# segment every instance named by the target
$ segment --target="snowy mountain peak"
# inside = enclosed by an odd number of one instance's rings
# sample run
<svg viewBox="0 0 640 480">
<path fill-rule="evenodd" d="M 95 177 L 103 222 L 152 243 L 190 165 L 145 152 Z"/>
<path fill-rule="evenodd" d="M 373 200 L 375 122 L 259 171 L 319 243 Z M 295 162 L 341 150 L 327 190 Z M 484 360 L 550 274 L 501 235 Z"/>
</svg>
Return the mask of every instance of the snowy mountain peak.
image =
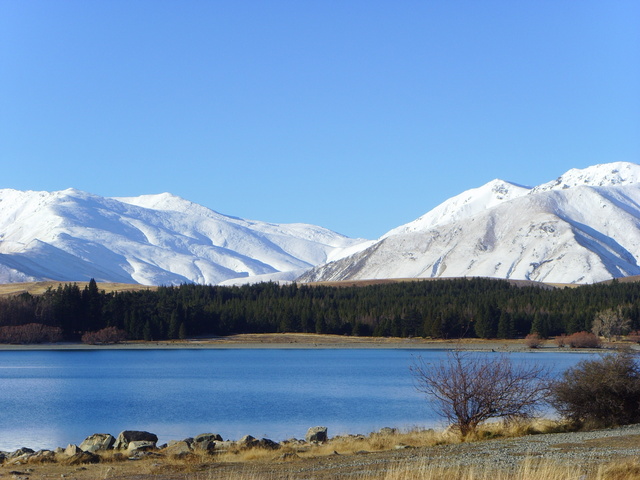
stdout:
<svg viewBox="0 0 640 480">
<path fill-rule="evenodd" d="M 495 179 L 480 187 L 468 190 L 447 200 L 416 220 L 396 228 L 385 234 L 382 238 L 398 234 L 423 231 L 434 228 L 440 225 L 467 218 L 487 209 L 527 194 L 531 189 L 516 184 L 498 179 Z"/>
<path fill-rule="evenodd" d="M 567 172 L 553 181 L 541 185 L 533 189 L 531 193 L 537 193 L 542 191 L 566 189 L 582 186 L 601 187 L 606 187 L 628 185 L 640 183 L 640 165 L 634 163 L 624 162 L 613 162 L 615 163 L 600 164 L 582 169 L 572 169 Z"/>
<path fill-rule="evenodd" d="M 156 210 L 179 211 L 183 211 L 197 204 L 184 199 L 180 197 L 167 192 L 157 194 L 149 194 L 132 197 L 113 197 L 114 199 L 127 204 L 133 205 Z"/>
<path fill-rule="evenodd" d="M 274 224 L 224 216 L 205 207 L 168 193 L 126 198 L 107 198 L 72 189 L 55 192 L 28 192 L 6 189 L 0 191 L 0 282 L 44 280 L 79 281 L 94 278 L 99 281 L 108 281 L 157 285 L 186 283 L 190 282 L 212 284 L 231 279 L 258 276 L 263 278 L 293 279 L 305 270 L 339 255 L 339 250 L 352 248 L 363 241 L 348 238 L 321 227 L 299 224 Z"/>
<path fill-rule="evenodd" d="M 393 230 L 365 249 L 343 259 L 316 267 L 301 277 L 299 281 L 326 281 L 398 278 L 485 277 L 530 280 L 554 283 L 589 283 L 640 274 L 640 165 L 620 162 L 571 170 L 552 182 L 530 189 L 498 180 L 465 192 L 446 201 L 416 220 Z"/>
</svg>

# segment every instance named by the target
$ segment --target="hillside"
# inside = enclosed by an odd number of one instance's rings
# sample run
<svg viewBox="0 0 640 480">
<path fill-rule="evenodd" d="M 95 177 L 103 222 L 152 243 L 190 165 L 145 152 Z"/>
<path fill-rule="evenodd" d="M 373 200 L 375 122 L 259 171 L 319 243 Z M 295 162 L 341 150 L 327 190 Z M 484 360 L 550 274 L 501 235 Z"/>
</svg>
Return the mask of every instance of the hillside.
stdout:
<svg viewBox="0 0 640 480">
<path fill-rule="evenodd" d="M 640 165 L 620 162 L 593 166 L 582 170 L 572 169 L 554 181 L 530 188 L 496 180 L 451 198 L 416 220 L 390 231 L 366 249 L 345 258 L 319 266 L 301 276 L 300 282 L 396 278 L 483 277 L 514 279 L 559 284 L 586 284 L 640 274 Z"/>
<path fill-rule="evenodd" d="M 183 283 L 216 284 L 226 280 L 253 277 L 264 279 L 291 280 L 316 264 L 340 257 L 341 251 L 358 245 L 362 241 L 348 238 L 321 227 L 305 224 L 276 224 L 242 219 L 224 215 L 170 194 L 150 195 L 128 198 L 106 198 L 72 189 L 56 192 L 26 192 L 6 189 L 0 191 L 0 283 L 53 280 L 58 281 L 87 281 L 92 278 L 100 282 L 135 283 L 150 285 L 175 285 Z"/>
<path fill-rule="evenodd" d="M 177 285 L 185 283 L 232 285 L 270 281 L 327 282 L 419 278 L 447 278 L 488 277 L 559 285 L 586 284 L 640 275 L 640 165 L 620 162 L 571 170 L 552 181 L 531 188 L 497 179 L 452 197 L 414 221 L 393 229 L 375 241 L 349 238 L 318 226 L 306 224 L 279 224 L 243 219 L 225 215 L 168 193 L 111 199 L 72 189 L 55 192 L 0 190 L 0 283 L 43 281 L 80 282 L 93 278 L 100 282 L 152 285 Z"/>
</svg>

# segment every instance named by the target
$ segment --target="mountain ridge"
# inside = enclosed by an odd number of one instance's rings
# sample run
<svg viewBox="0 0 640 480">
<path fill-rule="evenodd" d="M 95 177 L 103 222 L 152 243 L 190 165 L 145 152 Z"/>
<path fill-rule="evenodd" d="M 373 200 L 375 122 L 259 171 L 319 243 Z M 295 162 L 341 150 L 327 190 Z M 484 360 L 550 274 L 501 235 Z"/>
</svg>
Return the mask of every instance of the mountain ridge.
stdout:
<svg viewBox="0 0 640 480">
<path fill-rule="evenodd" d="M 591 283 L 640 274 L 640 165 L 623 161 L 570 170 L 554 180 L 532 187 L 496 179 L 451 197 L 413 221 L 395 228 L 375 240 L 351 239 L 322 227 L 301 223 L 281 224 L 231 217 L 167 192 L 133 197 L 103 197 L 71 188 L 54 192 L 0 189 L 0 283 L 50 280 L 63 281 L 102 281 L 151 285 L 173 285 L 182 283 L 239 284 L 260 281 L 340 281 L 394 278 L 439 278 L 476 276 L 564 284 Z"/>
<path fill-rule="evenodd" d="M 154 285 L 188 283 L 219 283 L 229 279 L 289 272 L 294 276 L 318 263 L 336 257 L 336 251 L 353 246 L 362 240 L 348 238 L 318 226 L 303 224 L 277 224 L 229 217 L 171 194 L 147 195 L 139 197 L 107 198 L 74 189 L 51 192 L 40 192 L 3 189 L 0 193 L 0 282 L 48 280 L 95 280 Z"/>
<path fill-rule="evenodd" d="M 409 277 L 423 278 L 472 276 L 529 280 L 560 284 L 590 283 L 639 274 L 640 236 L 640 166 L 626 161 L 570 170 L 554 181 L 531 188 L 496 179 L 476 189 L 468 190 L 444 202 L 414 221 L 391 230 L 370 247 L 346 258 L 316 267 L 299 278 L 303 282 Z"/>
</svg>

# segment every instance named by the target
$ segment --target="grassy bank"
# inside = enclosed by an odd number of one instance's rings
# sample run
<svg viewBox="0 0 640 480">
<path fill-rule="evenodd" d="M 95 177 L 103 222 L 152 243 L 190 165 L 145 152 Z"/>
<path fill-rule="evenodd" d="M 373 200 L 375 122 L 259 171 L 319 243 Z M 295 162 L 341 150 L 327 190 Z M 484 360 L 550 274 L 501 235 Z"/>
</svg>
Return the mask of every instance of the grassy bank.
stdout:
<svg viewBox="0 0 640 480">
<path fill-rule="evenodd" d="M 112 450 L 100 453 L 99 463 L 78 465 L 71 462 L 72 458 L 60 453 L 43 463 L 36 461 L 6 462 L 0 469 L 0 476 L 39 478 L 73 478 L 83 480 L 100 478 L 152 480 L 277 480 L 311 479 L 326 480 L 340 478 L 359 480 L 508 480 L 622 480 L 640 478 L 640 463 L 629 452 L 640 452 L 640 426 L 593 432 L 566 432 L 566 425 L 550 421 L 537 421 L 529 423 L 489 425 L 463 441 L 454 431 L 387 431 L 366 436 L 358 435 L 335 437 L 320 445 L 297 442 L 283 443 L 279 449 L 230 447 L 223 451 L 193 453 L 185 455 L 172 455 L 162 449 L 148 452 L 138 456 Z M 536 444 L 545 444 L 547 449 L 531 449 Z"/>
</svg>

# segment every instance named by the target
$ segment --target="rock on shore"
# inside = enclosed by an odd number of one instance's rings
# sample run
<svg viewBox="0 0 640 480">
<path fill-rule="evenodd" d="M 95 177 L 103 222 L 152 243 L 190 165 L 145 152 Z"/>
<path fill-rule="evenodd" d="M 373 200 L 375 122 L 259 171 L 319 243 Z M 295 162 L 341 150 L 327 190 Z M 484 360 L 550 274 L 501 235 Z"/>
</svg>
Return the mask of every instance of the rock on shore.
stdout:
<svg viewBox="0 0 640 480">
<path fill-rule="evenodd" d="M 274 450 L 280 448 L 281 444 L 267 438 L 257 439 L 248 434 L 237 441 L 224 441 L 220 434 L 210 433 L 204 433 L 192 438 L 169 442 L 167 445 L 157 446 L 158 438 L 155 434 L 144 431 L 124 430 L 115 439 L 111 434 L 99 433 L 87 437 L 80 445 L 69 444 L 66 448 L 59 447 L 55 451 L 43 450 L 36 452 L 28 448 L 21 448 L 13 452 L 0 452 L 0 464 L 20 465 L 28 463 L 39 463 L 59 461 L 69 465 L 77 465 L 89 463 L 96 463 L 100 461 L 99 453 L 116 449 L 123 458 L 138 458 L 145 455 L 153 455 L 156 450 L 160 455 L 180 457 L 196 453 L 211 453 L 228 450 L 232 448 L 260 448 Z M 327 427 L 311 427 L 305 437 L 307 443 L 321 443 L 327 441 Z"/>
</svg>

